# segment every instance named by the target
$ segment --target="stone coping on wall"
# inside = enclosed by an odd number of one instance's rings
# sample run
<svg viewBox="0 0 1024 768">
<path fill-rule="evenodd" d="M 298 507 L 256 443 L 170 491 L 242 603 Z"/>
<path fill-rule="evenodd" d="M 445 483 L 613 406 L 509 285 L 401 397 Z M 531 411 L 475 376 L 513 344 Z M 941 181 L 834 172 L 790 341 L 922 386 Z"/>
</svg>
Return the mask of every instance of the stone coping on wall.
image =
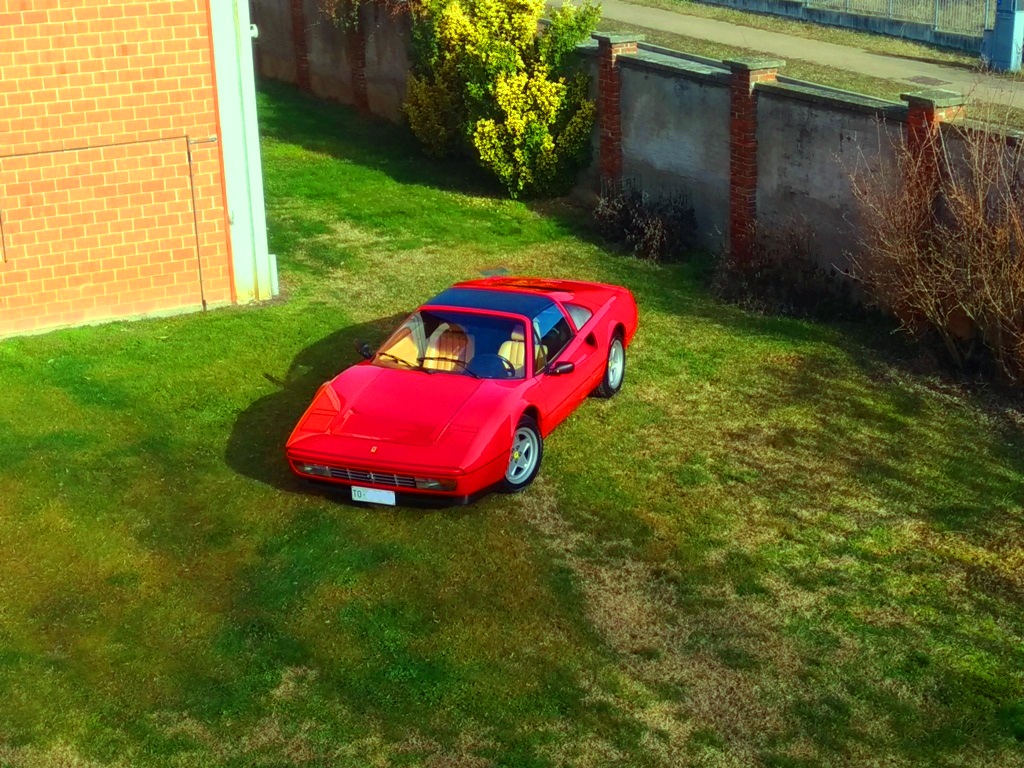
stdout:
<svg viewBox="0 0 1024 768">
<path fill-rule="evenodd" d="M 729 72 L 722 67 L 721 63 L 716 67 L 688 59 L 650 50 L 642 47 L 637 54 L 620 58 L 619 62 L 621 66 L 630 69 L 651 71 L 676 76 L 680 76 L 685 79 L 725 86 L 729 85 Z"/>
<path fill-rule="evenodd" d="M 617 34 L 596 32 L 591 35 L 592 39 L 599 43 L 603 43 L 607 45 L 616 45 L 638 43 L 644 39 L 644 35 L 628 34 Z"/>
<path fill-rule="evenodd" d="M 947 133 L 964 139 L 982 132 L 991 136 L 1000 136 L 1008 146 L 1016 147 L 1024 143 L 1024 131 L 1006 126 L 995 126 L 980 120 L 963 118 L 952 121 L 946 121 L 939 123 L 938 127 L 943 133 Z"/>
<path fill-rule="evenodd" d="M 701 56 L 655 45 L 648 43 L 641 43 L 638 47 L 642 50 L 665 55 L 673 58 L 686 60 L 698 63 L 710 67 L 728 71 L 728 69 L 721 60 Z"/>
<path fill-rule="evenodd" d="M 639 42 L 637 54 L 621 55 L 618 59 L 620 66 L 641 71 L 650 71 L 728 87 L 731 69 L 729 62 L 690 54 L 646 43 Z M 803 101 L 902 121 L 906 119 L 907 105 L 791 78 L 780 74 L 775 83 L 757 83 L 757 89 Z M 577 47 L 580 54 L 595 57 L 598 53 L 597 38 L 609 36 L 595 34 L 593 39 Z M 616 41 L 637 41 L 638 36 L 616 36 Z"/>
<path fill-rule="evenodd" d="M 953 107 L 962 107 L 966 100 L 962 93 L 940 89 L 925 90 L 901 93 L 901 99 L 907 102 L 910 107 L 931 109 Z"/>
<path fill-rule="evenodd" d="M 860 94 L 780 77 L 777 82 L 756 84 L 756 88 L 760 91 L 797 100 L 831 107 L 848 111 L 871 114 L 877 117 L 902 121 L 906 119 L 907 109 L 906 105 Z"/>
<path fill-rule="evenodd" d="M 632 69 L 657 72 L 697 81 L 708 82 L 721 85 L 728 85 L 729 71 L 721 61 L 684 53 L 641 42 L 638 43 L 638 53 L 621 55 L 617 59 L 619 65 Z M 595 34 L 594 39 L 580 45 L 577 49 L 578 53 L 588 56 L 598 56 L 598 39 L 608 39 L 609 35 Z M 613 42 L 629 42 L 642 40 L 642 36 L 629 36 L 619 35 Z"/>
</svg>

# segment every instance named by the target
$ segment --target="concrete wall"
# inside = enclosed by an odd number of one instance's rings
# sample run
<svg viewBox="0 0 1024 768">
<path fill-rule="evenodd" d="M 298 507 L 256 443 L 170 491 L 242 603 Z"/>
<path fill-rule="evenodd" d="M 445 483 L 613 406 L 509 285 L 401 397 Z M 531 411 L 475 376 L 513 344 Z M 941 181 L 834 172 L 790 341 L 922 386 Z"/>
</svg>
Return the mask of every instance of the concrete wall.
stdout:
<svg viewBox="0 0 1024 768">
<path fill-rule="evenodd" d="M 408 15 L 396 15 L 381 7 L 370 5 L 362 9 L 358 31 L 341 28 L 320 12 L 318 0 L 252 0 L 252 17 L 260 32 L 256 46 L 258 71 L 263 77 L 297 83 L 299 63 L 304 57 L 308 62 L 309 87 L 313 94 L 347 104 L 356 104 L 356 68 L 358 64 L 358 44 L 363 43 L 365 52 L 365 66 L 363 70 L 369 112 L 396 122 L 400 121 L 410 63 L 411 27 Z M 293 35 L 296 24 L 300 25 L 303 34 Z"/>
<path fill-rule="evenodd" d="M 278 0 L 251 0 L 250 11 L 253 22 L 257 25 L 259 34 L 254 46 L 258 71 L 267 77 L 288 82 L 296 82 L 296 58 L 292 38 L 292 21 L 289 3 Z"/>
<path fill-rule="evenodd" d="M 304 0 L 305 36 L 308 53 L 310 85 L 316 95 L 349 104 L 353 104 L 353 82 L 349 32 L 321 14 L 318 7 L 318 0 Z"/>
<path fill-rule="evenodd" d="M 856 240 L 856 209 L 851 176 L 860 167 L 897 171 L 894 148 L 905 130 L 906 106 L 781 77 L 777 82 L 756 84 L 757 193 L 757 235 L 767 240 L 800 237 L 822 266 L 845 269 Z M 635 56 L 620 56 L 622 177 L 653 193 L 683 193 L 690 198 L 698 224 L 701 245 L 713 251 L 727 247 L 731 188 L 731 134 L 730 68 L 722 62 L 641 44 Z M 581 179 L 581 184 L 596 188 L 596 163 Z M 597 49 L 589 45 L 585 53 L 597 58 Z"/>
<path fill-rule="evenodd" d="M 855 101 L 806 88 L 780 84 L 759 89 L 757 140 L 758 144 L 758 177 L 757 210 L 763 231 L 776 231 L 780 237 L 802 232 L 809 235 L 812 248 L 822 266 L 844 269 L 848 266 L 847 252 L 854 247 L 857 229 L 855 200 L 852 187 L 852 173 L 867 168 L 897 171 L 895 148 L 904 129 L 903 123 L 890 119 L 900 117 L 898 106 L 866 98 Z"/>
<path fill-rule="evenodd" d="M 396 122 L 402 119 L 401 107 L 405 99 L 407 79 L 410 66 L 411 22 L 407 14 L 397 16 L 378 6 L 370 6 L 364 16 L 364 31 L 366 38 L 366 83 L 370 112 Z"/>
<path fill-rule="evenodd" d="M 621 99 L 623 167 L 624 178 L 637 180 L 645 190 L 655 193 L 681 192 L 688 196 L 694 209 L 702 245 L 709 248 L 719 247 L 727 227 L 729 196 L 729 135 L 730 105 L 726 71 L 658 52 L 642 51 L 637 57 L 621 59 L 622 94 Z"/>
<path fill-rule="evenodd" d="M 572 193 L 575 200 L 581 204 L 592 206 L 597 204 L 600 187 L 600 168 L 598 148 L 600 139 L 598 126 L 596 122 L 591 134 L 591 143 L 592 151 L 587 165 L 580 173 L 577 179 L 577 184 Z M 598 60 L 596 56 L 596 44 L 591 42 L 580 47 L 577 52 L 578 59 L 576 65 L 589 76 L 588 97 L 596 102 L 599 96 L 599 77 Z"/>
</svg>

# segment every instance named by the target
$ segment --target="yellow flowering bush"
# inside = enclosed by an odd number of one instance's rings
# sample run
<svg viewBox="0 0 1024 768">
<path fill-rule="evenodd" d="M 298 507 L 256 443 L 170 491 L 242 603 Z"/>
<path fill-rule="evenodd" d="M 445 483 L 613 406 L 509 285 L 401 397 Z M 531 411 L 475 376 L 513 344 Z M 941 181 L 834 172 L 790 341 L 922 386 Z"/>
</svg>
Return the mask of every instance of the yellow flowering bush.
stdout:
<svg viewBox="0 0 1024 768">
<path fill-rule="evenodd" d="M 405 111 L 413 131 L 431 155 L 444 156 L 468 151 L 504 184 L 513 197 L 552 192 L 568 185 L 587 155 L 596 106 L 586 98 L 587 78 L 582 72 L 569 72 L 564 65 L 569 53 L 593 31 L 600 12 L 588 3 L 582 6 L 564 5 L 543 29 L 538 28 L 544 8 L 544 0 L 422 0 L 414 10 L 414 68 L 409 80 Z"/>
</svg>

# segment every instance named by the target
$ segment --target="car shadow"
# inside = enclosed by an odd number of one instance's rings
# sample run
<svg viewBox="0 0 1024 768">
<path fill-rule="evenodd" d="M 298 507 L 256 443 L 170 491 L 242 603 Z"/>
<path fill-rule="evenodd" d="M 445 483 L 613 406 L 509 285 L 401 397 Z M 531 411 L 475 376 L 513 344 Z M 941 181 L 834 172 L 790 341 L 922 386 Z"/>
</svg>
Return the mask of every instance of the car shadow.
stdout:
<svg viewBox="0 0 1024 768">
<path fill-rule="evenodd" d="M 364 341 L 375 347 L 384 341 L 406 315 L 400 314 L 346 327 L 330 334 L 303 349 L 292 361 L 284 378 L 278 379 L 265 372 L 264 376 L 277 390 L 255 401 L 240 414 L 234 423 L 225 452 L 226 463 L 238 474 L 287 492 L 322 494 L 316 487 L 305 484 L 292 474 L 284 458 L 285 443 L 296 423 L 310 403 L 319 386 L 361 359 L 355 348 L 357 340 Z"/>
</svg>

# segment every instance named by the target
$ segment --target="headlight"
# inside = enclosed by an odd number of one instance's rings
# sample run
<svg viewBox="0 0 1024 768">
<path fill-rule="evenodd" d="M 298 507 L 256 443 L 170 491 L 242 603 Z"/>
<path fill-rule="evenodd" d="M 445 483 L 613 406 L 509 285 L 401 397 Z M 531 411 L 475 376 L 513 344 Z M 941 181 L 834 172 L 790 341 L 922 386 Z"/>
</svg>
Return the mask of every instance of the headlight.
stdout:
<svg viewBox="0 0 1024 768">
<path fill-rule="evenodd" d="M 325 477 L 331 477 L 331 472 L 329 467 L 322 465 L 303 463 L 299 463 L 297 466 L 300 472 L 311 475 Z"/>
<path fill-rule="evenodd" d="M 428 478 L 422 478 L 416 477 L 415 481 L 417 489 L 424 490 L 449 491 L 455 490 L 457 484 L 455 480 Z"/>
</svg>

